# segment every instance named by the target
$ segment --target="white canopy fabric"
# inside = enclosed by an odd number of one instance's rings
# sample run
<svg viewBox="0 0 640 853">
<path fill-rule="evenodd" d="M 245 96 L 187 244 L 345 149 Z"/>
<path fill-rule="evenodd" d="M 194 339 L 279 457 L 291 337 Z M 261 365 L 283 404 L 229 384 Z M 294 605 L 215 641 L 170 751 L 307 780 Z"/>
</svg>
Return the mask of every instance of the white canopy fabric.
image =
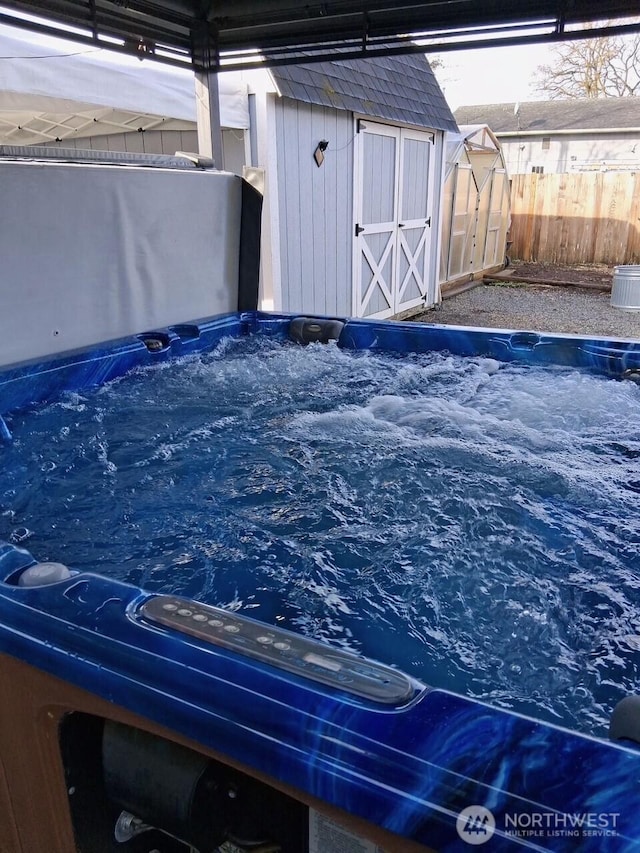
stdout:
<svg viewBox="0 0 640 853">
<path fill-rule="evenodd" d="M 180 127 L 179 122 L 196 122 L 196 106 L 193 74 L 189 70 L 174 69 L 149 60 L 144 61 L 110 53 L 105 50 L 81 47 L 65 40 L 25 35 L 14 28 L 0 26 L 0 141 L 12 144 L 31 144 L 67 136 L 93 124 L 89 135 L 157 126 L 162 122 L 163 128 Z M 245 129 L 249 127 L 247 85 L 235 73 L 224 73 L 219 76 L 221 125 L 226 128 Z"/>
</svg>

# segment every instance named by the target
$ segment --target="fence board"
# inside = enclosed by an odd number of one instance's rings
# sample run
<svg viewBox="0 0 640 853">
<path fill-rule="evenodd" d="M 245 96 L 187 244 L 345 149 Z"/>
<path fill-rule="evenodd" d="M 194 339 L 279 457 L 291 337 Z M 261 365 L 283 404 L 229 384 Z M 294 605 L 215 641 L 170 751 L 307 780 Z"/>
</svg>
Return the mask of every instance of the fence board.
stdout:
<svg viewBox="0 0 640 853">
<path fill-rule="evenodd" d="M 513 177 L 511 184 L 512 244 L 510 252 L 513 257 L 527 261 L 573 264 L 597 263 L 610 264 L 640 264 L 640 174 L 632 172 L 615 172 L 597 173 L 583 172 L 563 174 L 520 174 Z"/>
</svg>

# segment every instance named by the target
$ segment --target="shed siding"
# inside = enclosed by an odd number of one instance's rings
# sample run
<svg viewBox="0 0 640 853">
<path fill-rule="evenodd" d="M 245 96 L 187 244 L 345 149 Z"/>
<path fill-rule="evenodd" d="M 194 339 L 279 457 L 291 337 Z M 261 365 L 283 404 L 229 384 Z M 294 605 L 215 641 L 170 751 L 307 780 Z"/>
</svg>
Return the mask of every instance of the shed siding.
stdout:
<svg viewBox="0 0 640 853">
<path fill-rule="evenodd" d="M 275 107 L 278 165 L 281 267 L 282 310 L 295 312 L 346 315 L 351 314 L 353 201 L 353 140 L 355 129 L 352 113 L 278 97 Z M 313 158 L 314 149 L 321 140 L 329 141 L 323 165 L 318 168 Z"/>
</svg>

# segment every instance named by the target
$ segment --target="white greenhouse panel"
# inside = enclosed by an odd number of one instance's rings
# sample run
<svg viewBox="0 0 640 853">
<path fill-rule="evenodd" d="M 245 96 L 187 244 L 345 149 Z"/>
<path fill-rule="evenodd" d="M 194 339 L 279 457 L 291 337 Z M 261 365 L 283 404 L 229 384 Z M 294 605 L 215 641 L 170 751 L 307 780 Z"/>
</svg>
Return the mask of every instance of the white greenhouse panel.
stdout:
<svg viewBox="0 0 640 853">
<path fill-rule="evenodd" d="M 510 219 L 509 183 L 500 146 L 490 129 L 484 126 L 461 127 L 461 134 L 448 134 L 447 166 L 443 196 L 445 206 L 442 217 L 440 276 L 440 285 L 461 279 L 479 277 L 483 271 L 501 266 L 505 260 L 507 235 Z"/>
</svg>

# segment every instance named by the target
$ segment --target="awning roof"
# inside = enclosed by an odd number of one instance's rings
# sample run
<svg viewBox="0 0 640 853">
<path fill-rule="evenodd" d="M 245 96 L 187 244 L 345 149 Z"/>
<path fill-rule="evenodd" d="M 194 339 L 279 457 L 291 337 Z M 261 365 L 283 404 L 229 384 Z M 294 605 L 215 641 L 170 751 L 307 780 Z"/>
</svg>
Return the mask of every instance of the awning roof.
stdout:
<svg viewBox="0 0 640 853">
<path fill-rule="evenodd" d="M 231 52 L 245 67 L 254 63 L 257 50 L 268 64 L 290 63 L 304 50 L 305 60 L 333 58 L 339 50 L 342 58 L 371 56 L 415 51 L 419 49 L 407 34 L 422 33 L 429 41 L 429 48 L 440 50 L 473 46 L 556 40 L 584 34 L 584 25 L 596 22 L 600 30 L 614 32 L 621 26 L 603 22 L 637 14 L 637 3 L 632 0 L 521 0 L 340 0 L 302 2 L 294 0 L 111 0 L 7 0 L 4 19 L 8 24 L 16 11 L 45 17 L 49 22 L 21 24 L 50 32 L 52 24 L 78 27 L 76 38 L 103 43 L 112 38 L 111 48 L 136 52 L 155 52 L 156 58 L 171 62 L 188 62 L 191 56 L 197 67 L 216 67 L 218 52 Z M 626 25 L 638 29 L 638 23 Z"/>
<path fill-rule="evenodd" d="M 190 71 L 163 67 L 157 64 L 141 63 L 134 57 L 116 57 L 108 50 L 82 48 L 76 53 L 69 41 L 44 39 L 22 37 L 21 32 L 0 26 L 0 61 L 0 72 L 0 141 L 6 144 L 25 145 L 69 138 L 148 129 L 184 129 L 180 123 L 197 121 L 193 76 Z M 239 79 L 239 73 L 219 77 L 221 127 L 242 129 L 249 127 L 247 85 Z"/>
</svg>

